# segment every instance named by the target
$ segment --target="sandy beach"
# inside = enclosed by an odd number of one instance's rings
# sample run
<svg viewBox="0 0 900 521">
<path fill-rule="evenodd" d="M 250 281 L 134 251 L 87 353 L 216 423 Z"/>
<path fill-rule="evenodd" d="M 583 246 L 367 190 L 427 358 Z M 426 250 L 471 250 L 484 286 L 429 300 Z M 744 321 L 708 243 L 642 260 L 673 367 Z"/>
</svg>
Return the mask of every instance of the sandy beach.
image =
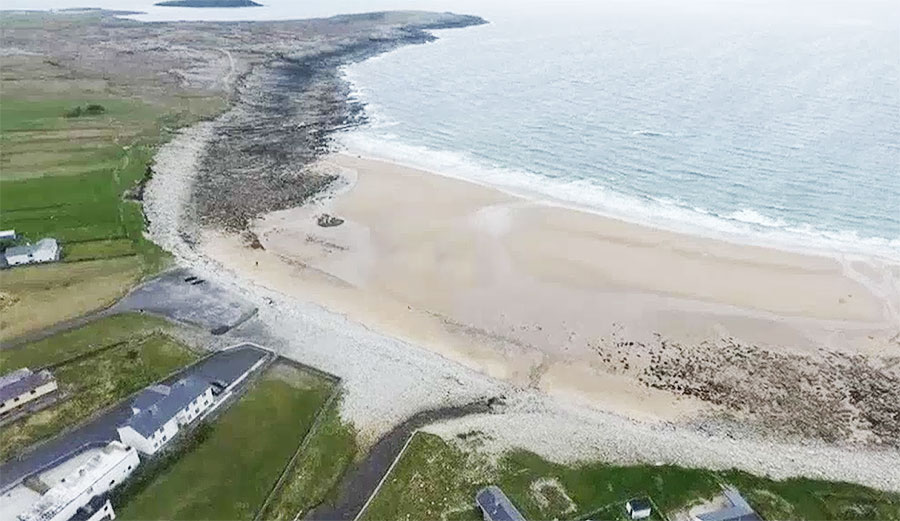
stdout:
<svg viewBox="0 0 900 521">
<path fill-rule="evenodd" d="M 342 177 L 336 189 L 311 205 L 267 214 L 251 226 L 259 243 L 250 248 L 247 236 L 207 231 L 200 249 L 211 258 L 266 287 L 318 303 L 378 331 L 427 348 L 464 365 L 520 386 L 539 389 L 637 419 L 684 419 L 717 410 L 717 404 L 658 385 L 648 385 L 647 376 L 668 342 L 700 360 L 727 344 L 816 361 L 822 350 L 887 357 L 897 348 L 898 266 L 875 261 L 843 260 L 737 244 L 657 230 L 509 195 L 499 190 L 382 161 L 336 153 L 316 167 Z M 321 227 L 316 220 L 323 213 L 345 219 L 340 226 Z"/>
</svg>

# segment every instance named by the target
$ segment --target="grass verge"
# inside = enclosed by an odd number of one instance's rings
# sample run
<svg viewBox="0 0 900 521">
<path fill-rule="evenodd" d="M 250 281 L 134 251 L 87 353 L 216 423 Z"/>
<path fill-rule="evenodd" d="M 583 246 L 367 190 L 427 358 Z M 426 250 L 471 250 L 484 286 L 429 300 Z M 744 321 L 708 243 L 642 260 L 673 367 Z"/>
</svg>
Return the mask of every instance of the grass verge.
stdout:
<svg viewBox="0 0 900 521">
<path fill-rule="evenodd" d="M 277 490 L 261 519 L 292 521 L 297 515 L 302 518 L 304 514 L 328 500 L 345 472 L 357 454 L 356 433 L 354 428 L 340 418 L 340 400 L 333 400 L 323 412 L 320 421 L 309 433 L 306 446 L 302 449 L 281 488 Z"/>
<path fill-rule="evenodd" d="M 477 451 L 479 433 L 472 433 L 459 443 L 449 443 L 434 435 L 420 433 L 415 435 L 406 452 L 364 514 L 364 519 L 418 519 L 479 520 L 481 516 L 474 506 L 474 493 L 487 484 L 498 484 L 527 519 L 626 519 L 623 501 L 636 496 L 650 496 L 659 508 L 670 517 L 676 512 L 717 494 L 721 483 L 729 483 L 737 487 L 765 519 L 871 519 L 900 520 L 900 495 L 882 492 L 852 484 L 803 479 L 776 481 L 736 471 L 718 472 L 669 466 L 619 466 L 597 463 L 568 466 L 549 462 L 532 453 L 521 451 L 507 453 L 495 461 Z"/>
<path fill-rule="evenodd" d="M 115 508 L 120 519 L 236 520 L 253 518 L 260 507 L 302 438 L 307 434 L 317 413 L 331 391 L 332 382 L 290 366 L 276 365 L 215 423 L 207 437 L 158 474 L 142 478 L 148 482 L 139 493 L 133 494 Z"/>
</svg>

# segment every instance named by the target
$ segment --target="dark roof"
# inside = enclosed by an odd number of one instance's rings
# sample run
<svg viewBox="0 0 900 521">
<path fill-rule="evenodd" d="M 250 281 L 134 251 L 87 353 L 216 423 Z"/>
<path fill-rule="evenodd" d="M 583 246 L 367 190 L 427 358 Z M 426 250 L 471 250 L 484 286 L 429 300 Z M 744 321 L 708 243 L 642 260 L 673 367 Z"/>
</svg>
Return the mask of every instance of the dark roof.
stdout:
<svg viewBox="0 0 900 521">
<path fill-rule="evenodd" d="M 124 425 L 129 426 L 146 438 L 150 436 L 189 404 L 193 400 L 207 391 L 210 387 L 209 383 L 194 376 L 190 376 L 177 382 L 170 387 L 167 396 L 155 391 L 148 393 L 153 388 L 148 388 L 135 398 L 135 402 L 142 400 L 143 407 L 139 407 L 140 411 L 132 416 Z M 154 403 L 150 404 L 150 398 L 155 395 L 160 398 Z"/>
<path fill-rule="evenodd" d="M 68 521 L 84 521 L 88 519 L 96 512 L 102 509 L 110 497 L 108 493 L 92 497 L 88 503 L 77 510 L 75 514 Z"/>
<path fill-rule="evenodd" d="M 652 509 L 652 505 L 648 498 L 637 498 L 636 499 L 632 499 L 626 502 L 626 505 L 630 505 L 633 511 L 638 511 Z"/>
<path fill-rule="evenodd" d="M 146 388 L 139 393 L 132 402 L 132 407 L 139 410 L 147 409 L 158 402 L 170 393 L 171 387 L 164 385 L 155 385 Z"/>
<path fill-rule="evenodd" d="M 3 376 L 0 380 L 0 402 L 4 402 L 7 400 L 26 393 L 53 380 L 51 373 L 45 369 L 35 374 L 27 368 L 23 368 Z"/>
<path fill-rule="evenodd" d="M 476 495 L 476 503 L 490 520 L 495 521 L 526 521 L 523 517 L 499 487 L 491 485 L 480 490 Z"/>
</svg>

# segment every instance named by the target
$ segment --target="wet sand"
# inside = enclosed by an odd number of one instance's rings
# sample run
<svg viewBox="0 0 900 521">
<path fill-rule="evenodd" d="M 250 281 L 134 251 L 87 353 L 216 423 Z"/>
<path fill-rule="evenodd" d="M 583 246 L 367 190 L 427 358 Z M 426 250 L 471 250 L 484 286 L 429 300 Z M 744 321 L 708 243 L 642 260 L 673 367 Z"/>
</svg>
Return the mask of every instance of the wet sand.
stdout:
<svg viewBox="0 0 900 521">
<path fill-rule="evenodd" d="M 638 419 L 686 419 L 717 408 L 710 402 L 649 387 L 636 378 L 634 368 L 649 364 L 647 353 L 631 347 L 666 339 L 689 346 L 700 356 L 721 341 L 736 341 L 778 352 L 816 356 L 821 349 L 881 356 L 897 350 L 900 267 L 879 261 L 832 258 L 737 244 L 654 229 L 517 197 L 494 189 L 389 163 L 338 153 L 319 163 L 320 170 L 341 176 L 342 184 L 331 194 L 303 207 L 270 213 L 251 225 L 261 247 L 251 248 L 246 235 L 204 231 L 201 252 L 245 278 L 285 294 L 318 303 L 378 331 L 419 345 L 488 375 Z M 320 227 L 315 219 L 324 212 L 346 220 L 338 227 Z M 622 365 L 614 366 L 609 359 L 611 351 L 622 354 Z"/>
</svg>

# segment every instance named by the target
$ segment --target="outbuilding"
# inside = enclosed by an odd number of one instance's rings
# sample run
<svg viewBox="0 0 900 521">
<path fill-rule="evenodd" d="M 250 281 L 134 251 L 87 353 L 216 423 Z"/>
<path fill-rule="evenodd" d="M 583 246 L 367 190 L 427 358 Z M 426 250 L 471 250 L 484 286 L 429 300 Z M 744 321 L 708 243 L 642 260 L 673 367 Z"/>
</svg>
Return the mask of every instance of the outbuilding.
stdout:
<svg viewBox="0 0 900 521">
<path fill-rule="evenodd" d="M 0 416 L 19 408 L 57 390 L 57 382 L 51 373 L 47 370 L 42 370 L 36 373 L 27 368 L 22 368 L 0 377 Z"/>
<path fill-rule="evenodd" d="M 7 264 L 10 266 L 58 261 L 60 257 L 60 249 L 56 240 L 51 238 L 44 238 L 34 244 L 30 244 L 10 247 L 3 253 Z"/>
<path fill-rule="evenodd" d="M 635 520 L 644 519 L 650 516 L 652 512 L 652 504 L 648 498 L 637 498 L 627 501 L 625 505 L 626 511 L 629 515 L 631 519 Z"/>
<path fill-rule="evenodd" d="M 476 504 L 481 510 L 483 515 L 484 521 L 525 521 L 525 519 L 499 487 L 491 485 L 480 490 L 476 495 Z"/>
</svg>

